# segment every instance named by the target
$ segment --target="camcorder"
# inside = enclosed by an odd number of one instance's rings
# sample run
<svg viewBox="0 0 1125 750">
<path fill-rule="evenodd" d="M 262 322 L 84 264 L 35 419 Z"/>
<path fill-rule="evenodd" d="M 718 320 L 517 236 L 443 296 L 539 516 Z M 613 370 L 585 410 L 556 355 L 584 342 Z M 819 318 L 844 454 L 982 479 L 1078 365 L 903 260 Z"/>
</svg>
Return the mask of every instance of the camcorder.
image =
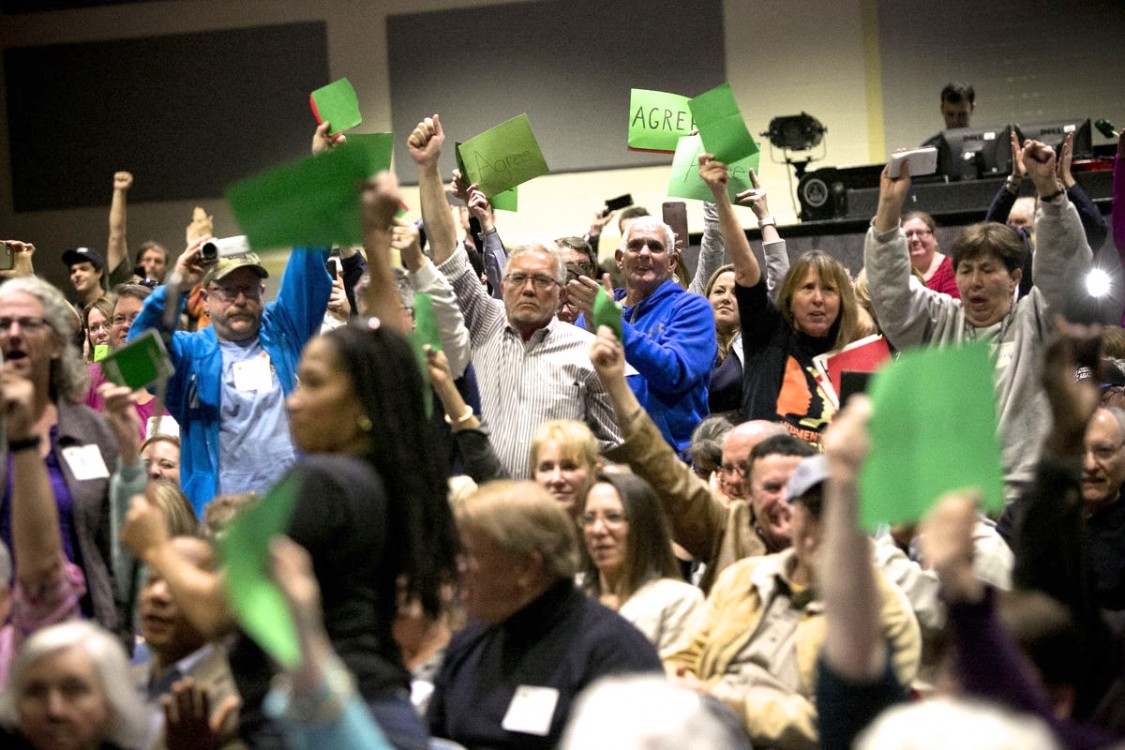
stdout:
<svg viewBox="0 0 1125 750">
<path fill-rule="evenodd" d="M 200 264 L 207 266 L 212 265 L 222 258 L 234 257 L 247 255 L 251 252 L 246 236 L 240 235 L 226 238 L 209 240 L 202 244 L 200 255 Z"/>
</svg>

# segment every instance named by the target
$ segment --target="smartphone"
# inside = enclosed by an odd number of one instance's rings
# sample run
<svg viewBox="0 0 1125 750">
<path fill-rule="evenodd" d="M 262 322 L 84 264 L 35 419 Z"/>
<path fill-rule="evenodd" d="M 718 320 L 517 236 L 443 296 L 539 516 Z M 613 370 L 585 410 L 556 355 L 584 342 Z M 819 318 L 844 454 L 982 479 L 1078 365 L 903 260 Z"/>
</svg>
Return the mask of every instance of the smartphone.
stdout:
<svg viewBox="0 0 1125 750">
<path fill-rule="evenodd" d="M 935 147 L 930 146 L 894 153 L 888 163 L 888 176 L 897 179 L 901 173 L 901 166 L 905 161 L 908 165 L 908 171 L 911 178 L 931 174 L 937 171 L 937 161 L 938 153 Z"/>
<path fill-rule="evenodd" d="M 14 255 L 10 245 L 6 242 L 0 242 L 0 271 L 6 271 L 14 269 Z"/>
<path fill-rule="evenodd" d="M 341 258 L 333 256 L 328 259 L 328 265 L 329 273 L 333 281 L 340 279 L 342 272 Z"/>
<path fill-rule="evenodd" d="M 673 229 L 681 251 L 690 244 L 689 240 L 686 210 L 686 203 L 679 201 L 665 201 L 663 205 L 663 221 Z"/>
<path fill-rule="evenodd" d="M 626 194 L 606 201 L 602 216 L 607 216 L 610 212 L 622 209 L 633 205 L 633 199 L 631 194 Z"/>
</svg>

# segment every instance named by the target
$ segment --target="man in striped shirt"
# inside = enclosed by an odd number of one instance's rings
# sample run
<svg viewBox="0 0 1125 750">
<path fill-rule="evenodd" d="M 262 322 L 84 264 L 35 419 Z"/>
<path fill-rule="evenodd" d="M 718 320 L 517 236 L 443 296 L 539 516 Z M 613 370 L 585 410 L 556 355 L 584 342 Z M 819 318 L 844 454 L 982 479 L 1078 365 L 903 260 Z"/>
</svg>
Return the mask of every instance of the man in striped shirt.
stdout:
<svg viewBox="0 0 1125 750">
<path fill-rule="evenodd" d="M 435 263 L 453 284 L 471 339 L 474 366 L 477 370 L 483 414 L 492 428 L 491 441 L 503 465 L 515 478 L 530 478 L 529 453 L 533 434 L 541 422 L 557 419 L 574 419 L 588 424 L 604 450 L 621 442 L 608 397 L 588 357 L 594 335 L 557 319 L 556 312 L 565 289 L 566 270 L 557 246 L 537 244 L 511 250 L 501 282 L 502 301 L 490 297 L 470 265 L 465 249 L 456 241 L 455 226 L 445 195 L 438 165 L 444 135 L 437 115 L 420 122 L 408 140 L 408 148 L 418 167 L 421 208 Z"/>
</svg>

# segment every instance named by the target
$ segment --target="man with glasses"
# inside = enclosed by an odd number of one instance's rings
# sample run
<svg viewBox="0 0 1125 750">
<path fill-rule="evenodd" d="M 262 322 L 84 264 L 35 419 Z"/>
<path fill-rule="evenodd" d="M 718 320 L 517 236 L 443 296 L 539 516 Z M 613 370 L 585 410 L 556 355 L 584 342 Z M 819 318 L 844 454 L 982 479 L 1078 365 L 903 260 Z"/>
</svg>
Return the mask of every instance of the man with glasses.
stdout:
<svg viewBox="0 0 1125 750">
<path fill-rule="evenodd" d="M 478 379 L 483 413 L 492 430 L 492 443 L 502 464 L 514 478 L 530 478 L 529 453 L 533 435 L 540 422 L 556 419 L 573 419 L 587 423 L 604 449 L 620 442 L 607 396 L 587 356 L 594 337 L 586 331 L 560 321 L 555 315 L 565 291 L 566 268 L 556 244 L 534 244 L 511 250 L 501 280 L 502 301 L 489 296 L 470 265 L 466 251 L 457 240 L 455 226 L 437 164 L 445 137 L 438 116 L 420 122 L 408 139 L 408 148 L 418 168 L 421 210 L 436 266 L 452 283 L 471 338 L 473 362 Z"/>
<path fill-rule="evenodd" d="M 297 248 L 291 253 L 276 302 L 262 303 L 268 273 L 255 254 L 222 259 L 209 266 L 202 264 L 200 254 L 205 237 L 195 240 L 178 259 L 172 278 L 178 280 L 178 317 L 193 286 L 201 283 L 203 307 L 211 319 L 211 327 L 191 333 L 176 330 L 168 348 L 177 372 L 168 382 L 166 406 L 181 428 L 181 486 L 197 511 L 216 494 L 267 490 L 296 460 L 283 402 L 296 384 L 297 361 L 306 342 L 319 331 L 333 283 L 326 269 L 328 250 Z M 149 296 L 129 331 L 130 341 L 147 329 L 163 326 L 168 287 L 163 286 Z"/>
</svg>

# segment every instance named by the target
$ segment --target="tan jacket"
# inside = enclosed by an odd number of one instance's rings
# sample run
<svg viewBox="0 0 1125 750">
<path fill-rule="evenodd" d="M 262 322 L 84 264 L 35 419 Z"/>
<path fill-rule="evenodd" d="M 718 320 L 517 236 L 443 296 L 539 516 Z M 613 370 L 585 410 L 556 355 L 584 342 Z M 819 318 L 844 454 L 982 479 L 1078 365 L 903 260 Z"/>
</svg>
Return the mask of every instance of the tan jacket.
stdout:
<svg viewBox="0 0 1125 750">
<path fill-rule="evenodd" d="M 785 572 L 794 553 L 788 550 L 779 554 L 741 560 L 723 572 L 708 597 L 701 623 L 695 633 L 680 643 L 678 649 L 665 655 L 665 666 L 670 675 L 681 669 L 710 686 L 719 682 L 735 658 L 748 644 L 760 625 L 769 596 L 776 586 L 776 576 Z M 798 693 L 785 694 L 772 687 L 753 687 L 742 695 L 716 695 L 733 708 L 741 718 L 754 746 L 811 749 L 817 747 L 816 710 L 814 705 L 816 665 L 825 637 L 826 622 L 819 602 L 813 601 L 802 612 L 796 638 L 796 659 L 802 685 Z M 876 583 L 882 599 L 881 617 L 883 634 L 893 649 L 893 666 L 901 684 L 908 685 L 916 674 L 921 654 L 921 639 L 918 625 L 903 594 L 876 571 Z"/>
<path fill-rule="evenodd" d="M 671 523 L 673 539 L 694 556 L 703 559 L 708 565 L 699 587 L 708 592 L 721 571 L 742 558 L 765 555 L 767 550 L 754 529 L 752 508 L 742 500 L 730 501 L 716 493 L 679 458 L 645 411 L 641 408 L 624 427 L 622 444 L 605 452 L 606 459 L 629 465 L 636 474 L 650 483 L 660 498 Z"/>
</svg>

